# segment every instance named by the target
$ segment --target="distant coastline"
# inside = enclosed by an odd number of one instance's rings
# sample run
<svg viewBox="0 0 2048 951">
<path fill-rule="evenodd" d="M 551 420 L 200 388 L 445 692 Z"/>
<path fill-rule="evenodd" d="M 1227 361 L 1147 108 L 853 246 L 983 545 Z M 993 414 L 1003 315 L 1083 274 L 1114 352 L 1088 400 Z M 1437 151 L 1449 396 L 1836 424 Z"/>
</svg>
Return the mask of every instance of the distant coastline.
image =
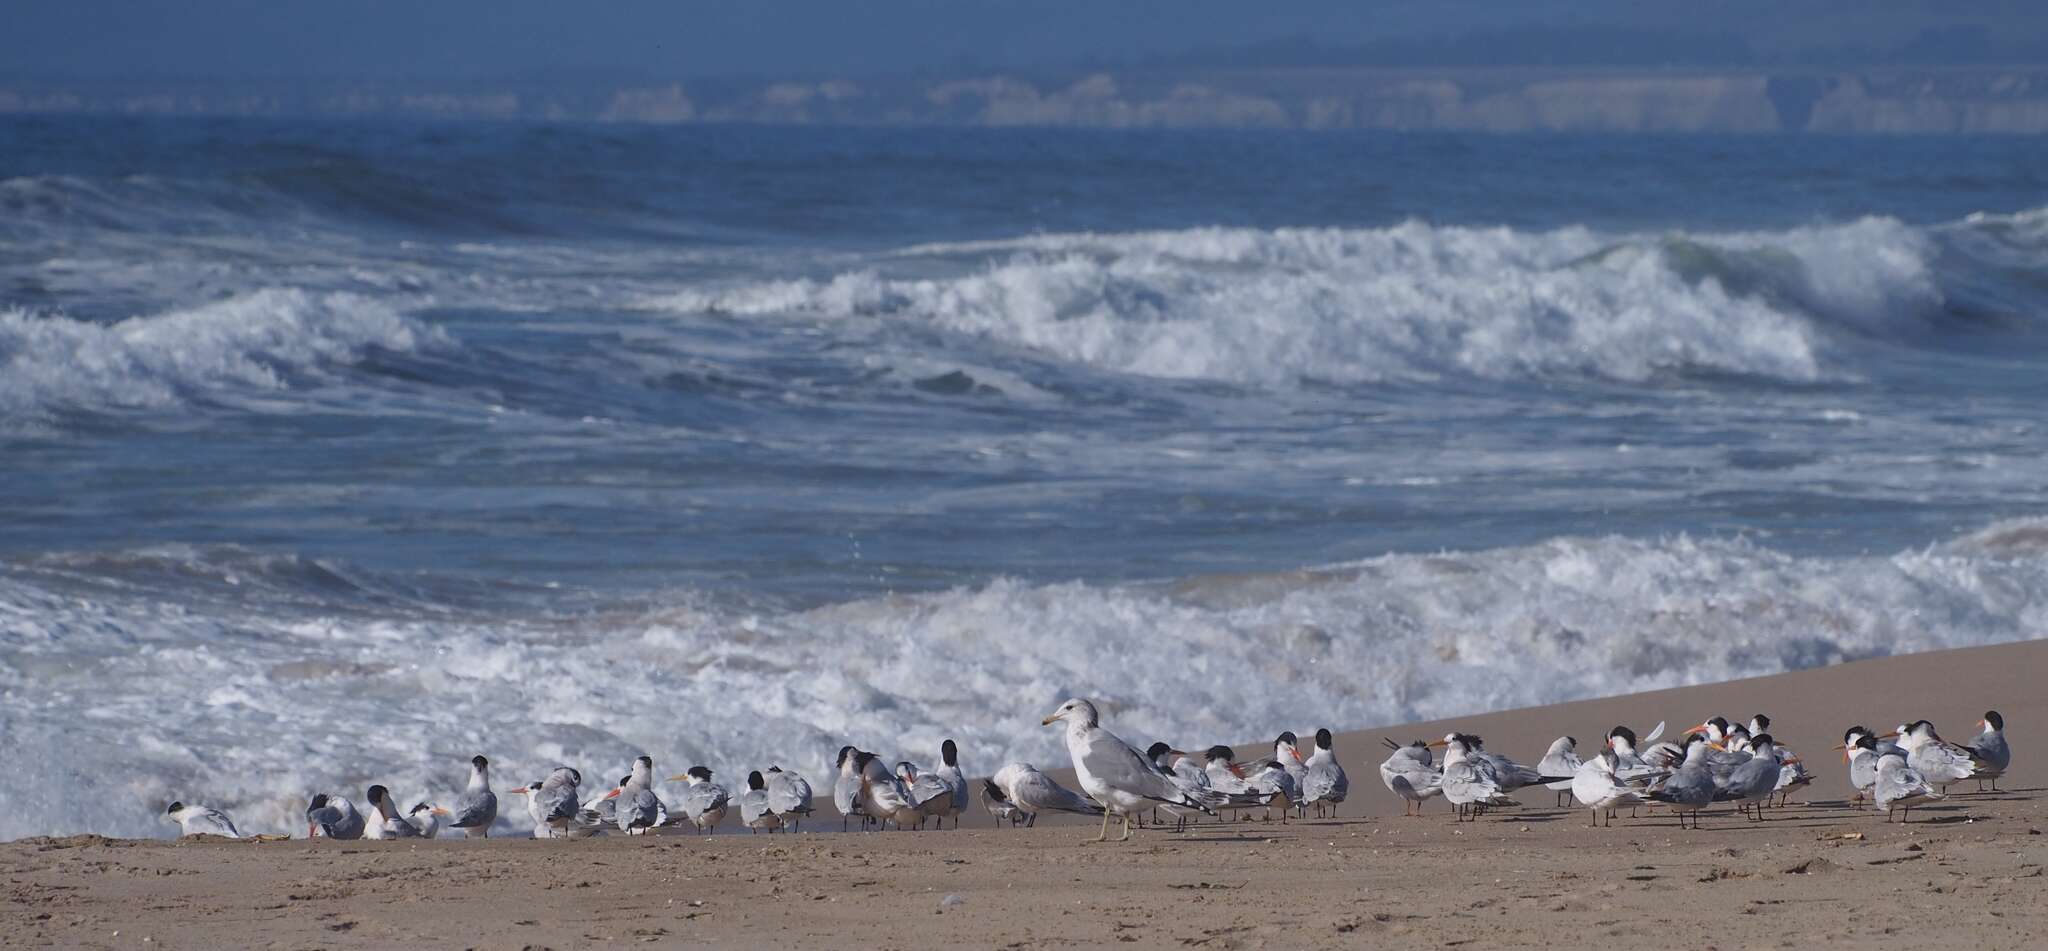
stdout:
<svg viewBox="0 0 2048 951">
<path fill-rule="evenodd" d="M 412 118 L 590 122 L 963 127 L 1171 128 L 1430 131 L 1764 134 L 1805 133 L 1955 134 L 2039 134 L 2048 131 L 2048 65 L 1818 69 L 1714 68 L 1396 68 L 1350 67 L 1159 68 L 860 79 L 653 81 L 358 82 L 76 81 L 0 78 L 0 114 L 104 114 L 147 116 Z"/>
</svg>

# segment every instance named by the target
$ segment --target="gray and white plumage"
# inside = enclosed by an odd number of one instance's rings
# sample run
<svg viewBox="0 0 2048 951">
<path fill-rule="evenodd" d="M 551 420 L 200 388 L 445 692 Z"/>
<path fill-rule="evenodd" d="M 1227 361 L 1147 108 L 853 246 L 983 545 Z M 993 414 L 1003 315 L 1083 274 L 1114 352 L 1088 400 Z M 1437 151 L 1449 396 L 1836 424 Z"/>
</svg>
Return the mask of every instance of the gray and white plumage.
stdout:
<svg viewBox="0 0 2048 951">
<path fill-rule="evenodd" d="M 769 807 L 783 820 L 785 826 L 793 830 L 813 811 L 811 786 L 805 778 L 796 772 L 782 770 L 779 766 L 771 765 L 765 776 Z"/>
<path fill-rule="evenodd" d="M 1480 739 L 1472 735 L 1452 733 L 1439 744 L 1445 748 L 1441 785 L 1444 798 L 1458 808 L 1461 820 L 1470 810 L 1495 805 L 1513 805 L 1516 801 L 1505 792 L 1498 779 L 1499 772 L 1494 765 L 1478 755 Z"/>
<path fill-rule="evenodd" d="M 366 800 L 370 805 L 370 812 L 366 818 L 364 837 L 377 840 L 417 837 L 421 833 L 416 825 L 398 812 L 387 788 L 381 785 L 371 785 L 366 792 Z"/>
<path fill-rule="evenodd" d="M 578 821 L 585 826 L 599 829 L 616 824 L 617 793 L 631 780 L 630 774 L 620 778 L 612 789 L 585 800 L 579 808 Z"/>
<path fill-rule="evenodd" d="M 1557 737 L 1535 767 L 1544 775 L 1574 777 L 1584 762 L 1575 751 L 1577 740 L 1569 735 Z M 1564 779 L 1546 783 L 1547 788 L 1561 792 L 1572 790 L 1574 779 Z"/>
<path fill-rule="evenodd" d="M 1284 823 L 1287 809 L 1301 804 L 1300 786 L 1294 777 L 1279 760 L 1268 760 L 1246 779 L 1253 789 L 1264 796 L 1267 806 L 1267 818 L 1271 817 L 1272 806 L 1277 803 L 1282 809 L 1281 818 Z"/>
<path fill-rule="evenodd" d="M 177 823 L 181 828 L 181 836 L 214 835 L 229 838 L 243 838 L 229 817 L 224 811 L 201 805 L 186 805 L 178 800 L 169 804 L 165 814 L 166 820 Z"/>
<path fill-rule="evenodd" d="M 700 765 L 674 777 L 670 781 L 685 781 L 687 785 L 678 799 L 678 806 L 689 823 L 700 832 L 710 832 L 723 817 L 729 806 L 729 794 L 725 787 L 712 781 L 712 770 Z"/>
<path fill-rule="evenodd" d="M 1644 792 L 1621 782 L 1616 773 L 1617 755 L 1610 749 L 1604 749 L 1598 756 L 1583 762 L 1572 779 L 1571 790 L 1574 797 L 1582 806 L 1592 811 L 1596 823 L 1605 812 L 1611 825 L 1611 810 L 1618 806 L 1645 802 Z"/>
<path fill-rule="evenodd" d="M 1977 768 L 1969 752 L 1940 738 L 1930 721 L 1920 720 L 1908 726 L 1901 726 L 1898 731 L 1898 745 L 1906 751 L 1908 764 L 1931 784 L 1937 787 L 1944 787 L 1974 777 Z"/>
<path fill-rule="evenodd" d="M 323 837 L 341 840 L 354 840 L 363 837 L 366 825 L 365 818 L 359 813 L 351 801 L 345 796 L 332 796 L 323 793 L 312 796 L 305 814 L 308 822 L 308 837 Z"/>
<path fill-rule="evenodd" d="M 650 756 L 643 755 L 635 759 L 626 783 L 610 794 L 614 801 L 614 822 L 626 835 L 643 835 L 668 823 L 668 811 L 665 804 L 654 790 L 653 764 Z"/>
<path fill-rule="evenodd" d="M 1099 714 L 1092 701 L 1072 697 L 1041 721 L 1044 726 L 1064 722 L 1063 737 L 1081 789 L 1106 810 L 1101 838 L 1106 839 L 1110 815 L 1123 819 L 1123 839 L 1129 839 L 1132 819 L 1140 812 L 1163 804 L 1210 811 L 1227 799 L 1216 790 L 1190 791 L 1155 769 L 1137 750 L 1100 725 Z"/>
<path fill-rule="evenodd" d="M 1332 733 L 1327 728 L 1316 731 L 1315 749 L 1306 762 L 1301 784 L 1302 804 L 1317 806 L 1319 813 L 1326 807 L 1334 808 L 1335 804 L 1342 803 L 1348 795 L 1348 777 L 1334 754 Z"/>
<path fill-rule="evenodd" d="M 1775 743 L 1767 733 L 1751 738 L 1752 751 L 1748 759 L 1735 766 L 1717 780 L 1720 791 L 1717 799 L 1743 805 L 1762 804 L 1776 791 L 1781 765 L 1775 755 Z M 1756 809 L 1751 818 L 1762 820 L 1762 809 Z"/>
<path fill-rule="evenodd" d="M 983 780 L 982 787 L 982 800 L 985 808 L 1000 828 L 1006 823 L 1013 827 L 1026 822 L 1027 814 L 1008 799 L 1008 793 L 992 778 Z"/>
<path fill-rule="evenodd" d="M 1877 777 L 1873 787 L 1873 803 L 1878 810 L 1886 812 L 1888 820 L 1896 810 L 1904 810 L 1909 817 L 1911 806 L 1942 799 L 1943 795 L 1936 791 L 1930 780 L 1909 764 L 1909 754 L 1894 752 L 1880 756 L 1877 765 Z"/>
<path fill-rule="evenodd" d="M 1677 768 L 1655 781 L 1646 795 L 1650 800 L 1670 806 L 1678 816 L 1683 828 L 1687 812 L 1692 814 L 1695 829 L 1698 827 L 1699 815 L 1715 798 L 1718 788 L 1706 755 L 1710 751 L 1703 736 L 1693 735 L 1686 744 L 1686 757 Z"/>
<path fill-rule="evenodd" d="M 850 745 L 841 747 L 835 764 L 839 771 L 835 781 L 833 794 L 835 807 L 842 816 L 842 830 L 846 827 L 846 819 L 858 817 L 863 827 L 875 820 L 866 811 L 861 800 L 863 777 L 858 757 L 862 752 Z"/>
<path fill-rule="evenodd" d="M 878 823 L 893 822 L 899 831 L 908 829 L 921 821 L 923 815 L 911 799 L 909 789 L 873 753 L 857 752 L 854 761 L 860 777 L 860 806 L 863 812 L 874 817 Z"/>
<path fill-rule="evenodd" d="M 941 745 L 941 764 L 935 771 L 939 778 L 947 782 L 953 793 L 949 808 L 938 815 L 952 817 L 957 829 L 960 814 L 968 808 L 969 801 L 968 780 L 959 763 L 957 743 L 948 737 Z"/>
<path fill-rule="evenodd" d="M 1297 789 L 1306 773 L 1306 759 L 1299 751 L 1299 738 L 1291 731 L 1284 731 L 1276 738 L 1272 760 L 1278 763 L 1292 778 Z"/>
<path fill-rule="evenodd" d="M 579 821 L 582 808 L 579 798 L 580 772 L 566 766 L 556 766 L 543 781 L 512 791 L 522 793 L 528 797 L 528 812 L 534 823 L 534 837 L 539 838 L 559 838 L 578 837 L 592 831 L 592 827 Z"/>
<path fill-rule="evenodd" d="M 1972 778 L 1980 780 L 1980 790 L 1986 780 L 1990 782 L 1995 790 L 1997 778 L 2002 777 L 2010 765 L 2011 751 L 2004 734 L 2004 718 L 1996 711 L 1988 711 L 1979 724 L 1981 731 L 1966 749 L 1973 761 L 1976 771 Z"/>
<path fill-rule="evenodd" d="M 911 802 L 921 815 L 917 823 L 921 826 L 926 818 L 942 818 L 953 811 L 953 787 L 934 772 L 921 769 L 916 763 L 901 760 L 897 765 L 895 774 L 904 787 Z"/>
<path fill-rule="evenodd" d="M 1435 764 L 1428 745 L 1418 740 L 1404 747 L 1391 740 L 1382 740 L 1392 751 L 1388 758 L 1379 765 L 1379 773 L 1387 788 L 1405 800 L 1409 806 L 1417 808 L 1424 802 L 1442 794 L 1442 772 Z"/>
<path fill-rule="evenodd" d="M 761 771 L 749 772 L 747 791 L 741 794 L 738 801 L 738 811 L 742 822 L 752 833 L 764 830 L 772 831 L 783 826 L 783 819 L 772 807 L 766 781 Z"/>
<path fill-rule="evenodd" d="M 462 830 L 468 837 L 487 837 L 497 815 L 498 805 L 497 798 L 490 786 L 488 759 L 478 754 L 471 761 L 471 774 L 466 788 L 449 810 L 448 826 Z"/>
<path fill-rule="evenodd" d="M 990 780 L 1005 801 L 1024 816 L 1026 826 L 1034 826 L 1037 815 L 1047 812 L 1066 812 L 1089 816 L 1103 816 L 1104 810 L 1100 805 L 1062 786 L 1030 763 L 1010 763 L 997 771 Z"/>
<path fill-rule="evenodd" d="M 443 820 L 449 816 L 449 810 L 427 801 L 421 801 L 409 810 L 406 818 L 418 829 L 421 837 L 428 838 L 437 838 Z"/>
</svg>

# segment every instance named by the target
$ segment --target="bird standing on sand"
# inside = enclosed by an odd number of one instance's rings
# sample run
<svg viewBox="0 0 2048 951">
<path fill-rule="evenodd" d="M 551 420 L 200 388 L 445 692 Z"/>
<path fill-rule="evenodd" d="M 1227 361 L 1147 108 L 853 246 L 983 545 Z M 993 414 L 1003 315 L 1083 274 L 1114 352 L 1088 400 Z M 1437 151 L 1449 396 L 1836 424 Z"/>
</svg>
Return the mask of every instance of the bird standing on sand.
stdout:
<svg viewBox="0 0 2048 951">
<path fill-rule="evenodd" d="M 308 838 L 325 837 L 340 840 L 354 840 L 363 837 L 366 824 L 364 817 L 358 812 L 351 801 L 345 797 L 328 795 L 323 793 L 312 796 L 305 814 L 308 822 Z"/>
<path fill-rule="evenodd" d="M 723 786 L 712 782 L 712 770 L 699 764 L 679 775 L 670 777 L 670 782 L 681 781 L 688 784 L 677 803 L 685 817 L 699 833 L 711 831 L 723 817 L 729 805 L 729 793 Z"/>
<path fill-rule="evenodd" d="M 366 791 L 366 799 L 372 808 L 364 830 L 365 838 L 376 840 L 415 837 L 419 835 L 419 828 L 398 813 L 386 787 L 372 784 Z"/>
<path fill-rule="evenodd" d="M 1640 803 L 1646 800 L 1641 791 L 1623 784 L 1616 775 L 1618 758 L 1612 749 L 1604 749 L 1594 759 L 1583 762 L 1574 775 L 1571 786 L 1573 797 L 1592 812 L 1592 819 L 1589 825 L 1599 826 L 1603 812 L 1610 827 L 1615 806 Z"/>
<path fill-rule="evenodd" d="M 1574 786 L 1577 773 L 1583 762 L 1575 751 L 1576 739 L 1568 735 L 1557 738 L 1550 746 L 1537 765 L 1538 770 L 1547 775 L 1570 776 L 1575 778 L 1549 782 L 1546 787 L 1558 792 L 1558 806 L 1563 807 Z"/>
<path fill-rule="evenodd" d="M 498 801 L 490 786 L 488 759 L 480 754 L 471 759 L 471 772 L 466 789 L 449 811 L 450 827 L 462 830 L 467 837 L 487 837 L 497 815 Z"/>
<path fill-rule="evenodd" d="M 1782 764 L 1777 760 L 1774 740 L 1768 733 L 1751 737 L 1751 751 L 1750 758 L 1736 766 L 1719 780 L 1720 793 L 1717 798 L 1736 803 L 1739 809 L 1747 808 L 1753 821 L 1763 821 L 1763 808 L 1777 788 Z"/>
<path fill-rule="evenodd" d="M 1886 812 L 1888 823 L 1896 811 L 1902 824 L 1909 819 L 1912 806 L 1944 798 L 1923 774 L 1909 765 L 1909 755 L 1900 750 L 1878 756 L 1876 781 L 1873 788 L 1873 802 L 1876 809 Z M 1866 736 L 1861 742 L 1870 743 L 1874 750 L 1874 740 Z"/>
<path fill-rule="evenodd" d="M 1112 815 L 1123 820 L 1122 841 L 1129 839 L 1133 818 L 1141 811 L 1163 804 L 1199 809 L 1213 815 L 1215 806 L 1226 798 L 1215 790 L 1193 794 L 1159 772 L 1136 750 L 1100 725 L 1097 709 L 1088 699 L 1071 698 L 1042 720 L 1042 726 L 1065 722 L 1064 737 L 1080 788 L 1104 808 L 1102 830 L 1095 841 L 1107 841 Z"/>
<path fill-rule="evenodd" d="M 920 830 L 927 819 L 935 819 L 939 826 L 943 827 L 943 818 L 952 808 L 953 789 L 950 784 L 935 773 L 923 770 L 911 761 L 902 761 L 897 764 L 895 774 L 920 814 L 916 824 Z"/>
<path fill-rule="evenodd" d="M 987 794 L 990 800 L 1005 802 L 1024 816 L 1024 826 L 1033 827 L 1038 814 L 1045 812 L 1068 812 L 1088 816 L 1102 816 L 1105 811 L 1100 805 L 1063 787 L 1030 763 L 1011 763 L 998 770 L 987 782 Z"/>
<path fill-rule="evenodd" d="M 800 826 L 800 822 L 812 812 L 812 788 L 806 779 L 798 773 L 782 770 L 779 766 L 771 765 L 765 775 L 769 806 L 780 817 L 785 828 L 794 831 Z"/>
<path fill-rule="evenodd" d="M 614 800 L 614 823 L 627 835 L 642 835 L 667 823 L 669 818 L 666 807 L 655 790 L 651 756 L 643 755 L 636 758 L 626 782 L 606 795 Z"/>
<path fill-rule="evenodd" d="M 169 804 L 165 814 L 166 820 L 181 825 L 181 836 L 212 835 L 238 839 L 242 837 L 227 814 L 214 808 L 198 805 L 189 806 L 178 800 Z"/>
<path fill-rule="evenodd" d="M 1384 737 L 1382 742 L 1393 752 L 1378 768 L 1386 788 L 1405 799 L 1404 816 L 1419 816 L 1422 803 L 1443 793 L 1441 770 L 1436 766 L 1429 745 L 1419 740 L 1404 746 Z"/>
<path fill-rule="evenodd" d="M 1467 734 L 1453 733 L 1429 746 L 1445 748 L 1441 782 L 1443 796 L 1457 808 L 1456 821 L 1464 821 L 1468 814 L 1476 821 L 1478 813 L 1488 806 L 1516 804 L 1515 800 L 1506 794 L 1496 777 L 1497 773 L 1476 755 L 1481 741 L 1479 737 Z"/>
<path fill-rule="evenodd" d="M 1985 781 L 1990 782 L 1990 791 L 1998 792 L 1997 781 L 2009 767 L 2011 754 L 2004 735 L 2004 718 L 1996 711 L 1987 711 L 1979 724 L 1981 731 L 1970 746 L 1966 748 L 1976 768 L 1973 778 L 1978 780 L 1978 792 L 1985 791 Z"/>
<path fill-rule="evenodd" d="M 1647 795 L 1650 800 L 1670 806 L 1684 829 L 1687 812 L 1691 813 L 1693 828 L 1698 829 L 1701 813 L 1714 799 L 1717 793 L 1715 778 L 1708 762 L 1707 754 L 1711 752 L 1703 734 L 1691 734 L 1686 738 L 1685 757 L 1677 769 L 1653 781 Z"/>
<path fill-rule="evenodd" d="M 578 794 L 581 772 L 566 766 L 558 766 L 542 781 L 508 791 L 528 796 L 528 812 L 534 823 L 534 838 L 566 838 L 589 829 L 577 822 L 581 809 Z"/>
<path fill-rule="evenodd" d="M 1319 728 L 1314 736 L 1315 750 L 1306 762 L 1301 784 L 1301 794 L 1304 806 L 1315 805 L 1319 819 L 1323 816 L 1326 808 L 1333 818 L 1336 805 L 1343 802 L 1348 794 L 1348 778 L 1335 756 L 1332 744 L 1333 736 L 1328 728 Z"/>
<path fill-rule="evenodd" d="M 907 830 L 920 821 L 923 815 L 911 799 L 908 788 L 883 765 L 875 754 L 862 751 L 855 754 L 854 763 L 861 782 L 859 796 L 860 808 L 879 823 L 894 822 L 899 831 Z"/>
<path fill-rule="evenodd" d="M 848 744 L 839 750 L 835 764 L 839 771 L 834 788 L 834 803 L 842 818 L 842 831 L 846 831 L 848 819 L 859 816 L 863 829 L 875 819 L 865 811 L 861 799 L 862 777 L 858 756 L 862 752 Z"/>
<path fill-rule="evenodd" d="M 934 772 L 952 788 L 952 797 L 948 809 L 940 815 L 940 819 L 950 815 L 954 821 L 954 828 L 958 829 L 959 817 L 967 808 L 969 803 L 968 780 L 958 762 L 958 748 L 954 740 L 948 738 L 943 741 L 941 747 L 942 765 Z"/>
<path fill-rule="evenodd" d="M 753 771 L 747 776 L 748 788 L 740 797 L 738 805 L 741 821 L 749 829 L 750 834 L 763 830 L 774 831 L 782 826 L 782 820 L 771 805 L 766 781 L 761 771 Z"/>
<path fill-rule="evenodd" d="M 442 821 L 450 815 L 450 811 L 431 802 L 422 801 L 414 806 L 408 813 L 407 818 L 424 838 L 437 838 Z"/>
<path fill-rule="evenodd" d="M 1923 719 L 1900 727 L 1891 736 L 1897 737 L 1898 744 L 1907 754 L 1908 764 L 1934 786 L 1943 789 L 1951 784 L 1974 777 L 1976 769 L 1970 752 L 1940 738 L 1931 722 Z"/>
<path fill-rule="evenodd" d="M 1271 820 L 1273 807 L 1276 803 L 1281 807 L 1280 820 L 1286 823 L 1287 811 L 1300 805 L 1301 799 L 1299 787 L 1295 779 L 1278 760 L 1268 760 L 1247 779 L 1253 789 L 1262 795 L 1267 806 L 1266 819 Z"/>
</svg>

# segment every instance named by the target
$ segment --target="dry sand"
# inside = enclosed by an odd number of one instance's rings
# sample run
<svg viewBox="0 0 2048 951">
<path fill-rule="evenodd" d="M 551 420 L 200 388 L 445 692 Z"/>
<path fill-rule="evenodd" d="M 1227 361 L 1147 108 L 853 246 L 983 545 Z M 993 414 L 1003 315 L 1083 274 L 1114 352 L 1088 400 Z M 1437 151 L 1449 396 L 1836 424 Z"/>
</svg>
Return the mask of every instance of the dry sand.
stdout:
<svg viewBox="0 0 2048 951">
<path fill-rule="evenodd" d="M 0 845 L 7 900 L 0 912 L 0 945 L 160 947 L 322 946 L 573 947 L 608 942 L 677 946 L 1242 947 L 1587 947 L 1644 941 L 1696 950 L 1758 947 L 2029 948 L 2048 946 L 2048 819 L 2037 781 L 2048 641 L 1878 660 L 1747 681 L 1465 718 L 1458 727 L 1486 735 L 1488 746 L 1531 761 L 1556 734 L 1573 733 L 1589 748 L 1616 722 L 1643 729 L 1663 718 L 1678 730 L 1709 715 L 1771 714 L 1775 733 L 1812 758 L 1822 776 L 1806 801 L 1755 824 L 1720 810 L 1695 832 L 1660 814 L 1588 830 L 1585 812 L 1555 810 L 1547 790 L 1524 793 L 1525 808 L 1459 828 L 1439 800 L 1422 819 L 1407 819 L 1377 779 L 1378 739 L 1441 736 L 1444 723 L 1346 733 L 1337 748 L 1354 781 L 1345 819 L 1203 825 L 1186 834 L 1144 831 L 1129 844 L 1083 845 L 1094 825 L 997 831 L 979 814 L 960 832 L 845 834 L 804 835 L 415 843 L 28 840 Z M 1882 728 L 1925 716 L 1960 740 L 1987 707 L 2006 714 L 2017 765 L 2002 794 L 1959 794 L 1901 826 L 1840 805 L 1848 789 L 1831 747 L 1852 721 Z"/>
</svg>

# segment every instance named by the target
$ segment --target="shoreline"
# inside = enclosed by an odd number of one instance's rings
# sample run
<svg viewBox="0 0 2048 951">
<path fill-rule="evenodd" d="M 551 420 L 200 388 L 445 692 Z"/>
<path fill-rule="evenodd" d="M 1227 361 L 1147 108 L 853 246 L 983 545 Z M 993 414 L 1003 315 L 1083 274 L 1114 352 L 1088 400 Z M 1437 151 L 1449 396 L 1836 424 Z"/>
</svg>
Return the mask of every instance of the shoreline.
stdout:
<svg viewBox="0 0 2048 951">
<path fill-rule="evenodd" d="M 1949 945 L 2025 948 L 2048 929 L 2048 809 L 2043 808 L 2037 736 L 2048 706 L 2032 672 L 2048 668 L 2048 642 L 2038 641 L 1867 660 L 1815 670 L 1460 718 L 1454 724 L 1526 763 L 1560 732 L 1578 736 L 1584 753 L 1616 722 L 1644 731 L 1661 718 L 1671 736 L 1705 716 L 1764 714 L 1819 775 L 1806 795 L 1759 824 L 1713 809 L 1701 830 L 1683 830 L 1661 811 L 1589 830 L 1584 810 L 1554 808 L 1547 790 L 1524 791 L 1524 806 L 1457 827 L 1440 799 L 1419 819 L 1405 819 L 1377 776 L 1379 740 L 1440 737 L 1452 724 L 1440 721 L 1340 733 L 1335 746 L 1353 782 L 1341 819 L 1198 824 L 1185 833 L 1140 830 L 1131 843 L 1092 845 L 1093 821 L 1044 822 L 1037 830 L 993 829 L 977 803 L 959 831 L 838 834 L 828 803 L 809 834 L 426 842 L 26 839 L 0 844 L 9 897 L 0 909 L 0 946 L 378 946 L 405 943 L 491 947 L 573 947 L 603 941 L 720 947 L 790 941 L 975 946 L 1299 947 L 1534 942 L 1558 945 L 1689 935 L 1702 947 Z M 1987 707 L 2006 715 L 2016 763 L 1997 794 L 1972 794 L 1967 781 L 1904 825 L 1839 805 L 1848 787 L 1831 747 L 1852 721 L 1887 731 L 1899 719 L 1930 718 L 1958 742 Z"/>
</svg>

